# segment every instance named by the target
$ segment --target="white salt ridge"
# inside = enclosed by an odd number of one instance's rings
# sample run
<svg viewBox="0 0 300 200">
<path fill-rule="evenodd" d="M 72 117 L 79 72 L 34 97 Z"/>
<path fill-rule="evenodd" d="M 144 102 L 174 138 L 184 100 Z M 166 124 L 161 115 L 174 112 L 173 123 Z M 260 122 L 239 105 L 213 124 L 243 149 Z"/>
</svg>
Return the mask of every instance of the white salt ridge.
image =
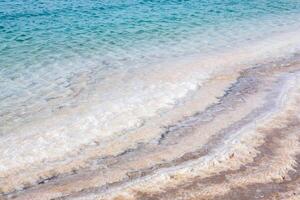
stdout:
<svg viewBox="0 0 300 200">
<path fill-rule="evenodd" d="M 35 113 L 30 122 L 16 122 L 12 127 L 4 127 L 0 142 L 0 175 L 4 176 L 12 171 L 24 169 L 28 166 L 44 162 L 53 161 L 57 162 L 67 154 L 76 154 L 78 149 L 84 145 L 91 145 L 95 141 L 103 142 L 114 137 L 118 137 L 119 133 L 125 134 L 127 130 L 137 128 L 142 125 L 147 118 L 154 117 L 165 110 L 173 107 L 190 92 L 194 91 L 216 73 L 220 72 L 230 66 L 237 65 L 244 67 L 259 63 L 266 62 L 291 56 L 300 51 L 300 31 L 296 30 L 270 37 L 266 40 L 258 41 L 254 44 L 249 44 L 235 50 L 220 54 L 207 57 L 191 57 L 163 62 L 150 67 L 134 69 L 113 74 L 103 80 L 98 84 L 93 85 L 93 94 L 88 96 L 81 96 L 76 106 L 72 108 L 63 108 L 49 115 L 43 111 Z M 81 87 L 83 83 L 79 81 L 74 90 Z"/>
</svg>

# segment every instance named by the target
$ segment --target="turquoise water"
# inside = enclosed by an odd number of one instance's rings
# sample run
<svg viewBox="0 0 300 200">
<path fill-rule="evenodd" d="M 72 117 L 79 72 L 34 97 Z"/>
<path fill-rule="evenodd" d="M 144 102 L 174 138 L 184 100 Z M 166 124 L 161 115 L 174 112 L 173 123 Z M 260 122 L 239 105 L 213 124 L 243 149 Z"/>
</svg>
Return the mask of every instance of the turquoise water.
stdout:
<svg viewBox="0 0 300 200">
<path fill-rule="evenodd" d="M 236 40 L 251 39 L 276 31 L 281 27 L 299 23 L 300 1 L 294 0 L 224 0 L 198 1 L 194 0 L 184 1 L 143 1 L 139 0 L 111 1 L 99 1 L 93 0 L 77 1 L 24 1 L 20 0 L 12 1 L 2 1 L 0 3 L 0 58 L 1 68 L 29 68 L 33 65 L 48 65 L 59 62 L 68 62 L 74 58 L 89 59 L 94 56 L 103 61 L 98 67 L 116 67 L 125 59 L 135 61 L 145 59 L 151 60 L 153 56 L 158 57 L 176 56 L 188 53 L 205 53 L 221 45 L 229 45 Z"/>
<path fill-rule="evenodd" d="M 239 48 L 249 46 L 272 36 L 291 32 L 296 39 L 299 34 L 300 22 L 300 0 L 181 0 L 164 1 L 130 0 L 83 0 L 72 0 L 68 1 L 54 0 L 0 0 L 0 132 L 11 132 L 7 127 L 17 127 L 17 123 L 26 124 L 36 119 L 52 117 L 62 108 L 77 107 L 88 103 L 96 106 L 100 113 L 115 113 L 101 107 L 104 101 L 114 102 L 115 106 L 120 104 L 124 108 L 128 105 L 138 105 L 133 115 L 138 116 L 137 112 L 150 101 L 149 96 L 155 96 L 155 102 L 162 102 L 161 106 L 154 106 L 152 112 L 175 102 L 194 86 L 186 86 L 193 84 L 198 85 L 197 81 L 188 76 L 178 79 L 177 85 L 170 86 L 168 76 L 161 84 L 158 78 L 149 79 L 145 82 L 145 74 L 160 74 L 160 67 L 151 68 L 162 63 L 170 63 L 174 60 L 184 60 L 190 57 L 205 58 Z M 287 38 L 280 38 L 269 42 L 263 47 L 281 42 Z M 173 68 L 172 64 L 164 64 L 166 74 Z M 166 91 L 178 94 L 173 96 Z M 295 46 L 291 51 L 295 54 Z M 272 51 L 268 51 L 268 55 L 272 55 Z M 177 88 L 180 83 L 183 88 Z M 128 109 L 121 113 L 127 113 Z"/>
</svg>

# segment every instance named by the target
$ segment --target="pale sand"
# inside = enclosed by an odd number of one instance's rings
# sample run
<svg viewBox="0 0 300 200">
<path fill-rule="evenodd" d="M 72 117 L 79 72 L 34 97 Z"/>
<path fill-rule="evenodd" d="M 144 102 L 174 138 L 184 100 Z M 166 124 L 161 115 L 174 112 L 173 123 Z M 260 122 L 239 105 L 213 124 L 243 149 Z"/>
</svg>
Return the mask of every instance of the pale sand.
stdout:
<svg viewBox="0 0 300 200">
<path fill-rule="evenodd" d="M 298 162 L 300 158 L 300 145 L 299 141 L 300 133 L 300 63 L 296 62 L 279 65 L 268 64 L 263 66 L 250 68 L 246 66 L 223 70 L 204 83 L 196 92 L 192 93 L 177 107 L 164 112 L 161 116 L 149 120 L 141 127 L 104 143 L 96 142 L 94 146 L 81 149 L 82 154 L 55 168 L 29 169 L 26 174 L 14 174 L 1 178 L 2 199 L 42 200 L 47 199 L 113 199 L 117 200 L 126 199 L 224 199 L 300 199 L 300 176 Z"/>
</svg>

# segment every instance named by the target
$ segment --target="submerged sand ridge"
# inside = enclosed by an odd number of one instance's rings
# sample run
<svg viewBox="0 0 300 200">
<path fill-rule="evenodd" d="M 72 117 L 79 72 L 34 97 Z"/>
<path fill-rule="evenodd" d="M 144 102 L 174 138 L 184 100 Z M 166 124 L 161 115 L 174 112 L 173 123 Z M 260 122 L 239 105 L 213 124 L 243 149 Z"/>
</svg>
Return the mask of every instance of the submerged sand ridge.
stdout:
<svg viewBox="0 0 300 200">
<path fill-rule="evenodd" d="M 296 62 L 291 64 L 283 64 L 274 66 L 268 65 L 232 71 L 229 70 L 210 79 L 196 92 L 191 94 L 177 107 L 163 114 L 160 119 L 153 119 L 137 130 L 128 133 L 104 145 L 99 145 L 87 150 L 92 157 L 84 161 L 79 157 L 77 162 L 70 162 L 71 165 L 39 173 L 40 177 L 31 177 L 37 181 L 29 183 L 27 177 L 20 175 L 16 180 L 1 178 L 2 199 L 134 199 L 300 199 L 299 187 L 300 183 L 298 162 L 300 150 L 299 136 L 300 116 L 300 64 Z"/>
</svg>

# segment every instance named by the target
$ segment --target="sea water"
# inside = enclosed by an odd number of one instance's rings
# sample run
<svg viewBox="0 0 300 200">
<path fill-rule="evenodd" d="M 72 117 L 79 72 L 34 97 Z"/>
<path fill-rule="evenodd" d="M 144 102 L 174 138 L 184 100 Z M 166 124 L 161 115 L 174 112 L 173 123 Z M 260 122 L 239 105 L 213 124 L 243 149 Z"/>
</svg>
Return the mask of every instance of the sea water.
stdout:
<svg viewBox="0 0 300 200">
<path fill-rule="evenodd" d="M 140 0 L 71 0 L 67 1 L 55 0 L 0 0 L 0 151 L 3 152 L 0 160 L 3 164 L 0 169 L 4 170 L 16 165 L 40 160 L 71 151 L 82 145 L 86 145 L 95 140 L 139 127 L 149 118 L 173 107 L 190 92 L 196 90 L 217 68 L 243 64 L 252 64 L 256 61 L 281 57 L 288 57 L 298 53 L 300 48 L 300 0 Z M 36 152 L 30 152 L 23 158 L 22 153 L 33 146 L 38 150 L 40 156 L 36 158 Z M 11 144 L 21 141 L 16 150 Z M 10 159 L 13 154 L 16 159 Z"/>
</svg>

